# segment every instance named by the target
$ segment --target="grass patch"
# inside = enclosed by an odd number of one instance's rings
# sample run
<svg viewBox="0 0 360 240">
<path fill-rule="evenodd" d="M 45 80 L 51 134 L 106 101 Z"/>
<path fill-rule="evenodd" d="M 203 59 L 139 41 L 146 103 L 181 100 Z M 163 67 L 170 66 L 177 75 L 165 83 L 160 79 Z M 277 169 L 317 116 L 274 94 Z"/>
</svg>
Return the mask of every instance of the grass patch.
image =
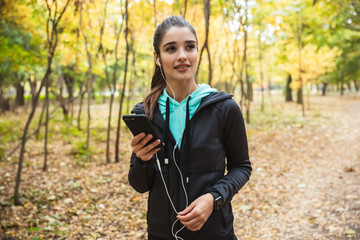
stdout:
<svg viewBox="0 0 360 240">
<path fill-rule="evenodd" d="M 70 153 L 71 155 L 75 156 L 75 161 L 76 165 L 84 167 L 85 165 L 86 167 L 86 163 L 91 162 L 91 157 L 94 153 L 92 146 L 91 148 L 90 146 L 87 152 L 86 145 L 86 139 L 82 141 L 80 141 L 75 143 Z"/>
<path fill-rule="evenodd" d="M 6 158 L 4 152 L 4 148 L 0 147 L 0 162 L 6 161 Z"/>
<path fill-rule="evenodd" d="M 21 126 L 22 125 L 20 121 L 21 120 L 10 120 L 8 121 L 4 121 L 0 122 L 0 144 L 3 144 L 13 142 L 19 140 L 21 136 L 21 131 L 19 131 L 19 126 Z"/>
<path fill-rule="evenodd" d="M 27 228 L 26 231 L 31 232 L 35 232 L 41 230 L 41 228 L 39 227 L 30 227 L 32 228 Z"/>
<path fill-rule="evenodd" d="M 301 105 L 294 102 L 285 102 L 282 96 L 278 95 L 273 95 L 270 100 L 269 98 L 265 103 L 263 112 L 260 108 L 259 98 L 253 103 L 252 103 L 250 115 L 250 126 L 256 129 L 264 131 L 271 130 L 276 130 L 280 128 L 302 128 L 307 125 L 313 125 L 315 121 L 319 121 L 323 119 L 320 109 L 311 109 L 305 111 L 305 116 L 302 116 Z M 242 111 L 244 115 L 244 118 L 246 118 L 245 110 L 243 107 Z"/>
</svg>

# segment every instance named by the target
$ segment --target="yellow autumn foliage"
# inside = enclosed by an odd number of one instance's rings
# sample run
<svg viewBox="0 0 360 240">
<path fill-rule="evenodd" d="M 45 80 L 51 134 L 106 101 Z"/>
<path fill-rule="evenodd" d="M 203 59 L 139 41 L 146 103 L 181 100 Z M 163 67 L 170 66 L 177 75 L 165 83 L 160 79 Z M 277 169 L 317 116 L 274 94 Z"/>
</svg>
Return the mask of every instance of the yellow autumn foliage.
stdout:
<svg viewBox="0 0 360 240">
<path fill-rule="evenodd" d="M 308 44 L 302 48 L 300 59 L 299 56 L 299 52 L 298 47 L 293 44 L 289 44 L 286 46 L 286 50 L 288 58 L 288 62 L 284 64 L 285 69 L 290 75 L 291 73 L 292 78 L 298 81 L 292 83 L 292 88 L 296 89 L 300 87 L 299 82 L 299 68 L 301 67 L 301 74 L 302 84 L 304 85 L 313 81 L 314 81 L 321 75 L 334 71 L 336 67 L 336 63 L 335 59 L 341 54 L 341 50 L 336 47 L 330 49 L 328 46 L 324 46 L 319 49 L 314 44 Z M 299 63 L 301 57 L 301 66 Z"/>
</svg>

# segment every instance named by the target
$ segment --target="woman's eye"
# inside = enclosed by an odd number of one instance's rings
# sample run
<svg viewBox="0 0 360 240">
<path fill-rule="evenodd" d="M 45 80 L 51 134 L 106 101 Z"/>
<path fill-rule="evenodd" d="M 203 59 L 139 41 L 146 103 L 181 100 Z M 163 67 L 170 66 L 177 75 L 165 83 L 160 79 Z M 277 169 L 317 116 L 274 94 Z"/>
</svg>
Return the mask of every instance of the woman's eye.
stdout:
<svg viewBox="0 0 360 240">
<path fill-rule="evenodd" d="M 174 47 L 169 47 L 165 50 L 168 51 L 175 51 L 177 49 Z"/>
<path fill-rule="evenodd" d="M 187 48 L 187 49 L 191 50 L 195 48 L 195 45 L 191 44 L 192 45 L 188 45 Z"/>
</svg>

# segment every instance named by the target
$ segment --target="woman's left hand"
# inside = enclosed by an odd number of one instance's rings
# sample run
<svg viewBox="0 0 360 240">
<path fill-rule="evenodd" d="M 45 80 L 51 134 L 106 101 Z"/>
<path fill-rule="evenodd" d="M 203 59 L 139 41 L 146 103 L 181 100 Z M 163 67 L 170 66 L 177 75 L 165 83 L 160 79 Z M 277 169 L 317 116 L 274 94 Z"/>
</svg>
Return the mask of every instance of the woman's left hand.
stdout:
<svg viewBox="0 0 360 240">
<path fill-rule="evenodd" d="M 206 194 L 201 196 L 194 201 L 185 209 L 181 212 L 179 212 L 177 217 L 183 225 L 187 227 L 188 229 L 192 231 L 196 231 L 200 230 L 207 220 L 211 214 L 213 210 L 214 206 L 214 198 L 212 194 L 208 193 Z"/>
</svg>

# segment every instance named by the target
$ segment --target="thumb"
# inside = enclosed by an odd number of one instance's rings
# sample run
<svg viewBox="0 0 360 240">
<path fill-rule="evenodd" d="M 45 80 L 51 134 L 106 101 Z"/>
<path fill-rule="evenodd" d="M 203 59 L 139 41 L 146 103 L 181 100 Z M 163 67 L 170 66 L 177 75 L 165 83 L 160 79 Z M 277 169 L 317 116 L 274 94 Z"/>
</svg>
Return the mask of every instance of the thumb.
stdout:
<svg viewBox="0 0 360 240">
<path fill-rule="evenodd" d="M 182 215 L 182 216 L 187 214 L 193 210 L 195 206 L 194 202 L 193 204 L 192 202 L 189 206 L 182 211 L 178 213 L 178 215 Z"/>
</svg>

